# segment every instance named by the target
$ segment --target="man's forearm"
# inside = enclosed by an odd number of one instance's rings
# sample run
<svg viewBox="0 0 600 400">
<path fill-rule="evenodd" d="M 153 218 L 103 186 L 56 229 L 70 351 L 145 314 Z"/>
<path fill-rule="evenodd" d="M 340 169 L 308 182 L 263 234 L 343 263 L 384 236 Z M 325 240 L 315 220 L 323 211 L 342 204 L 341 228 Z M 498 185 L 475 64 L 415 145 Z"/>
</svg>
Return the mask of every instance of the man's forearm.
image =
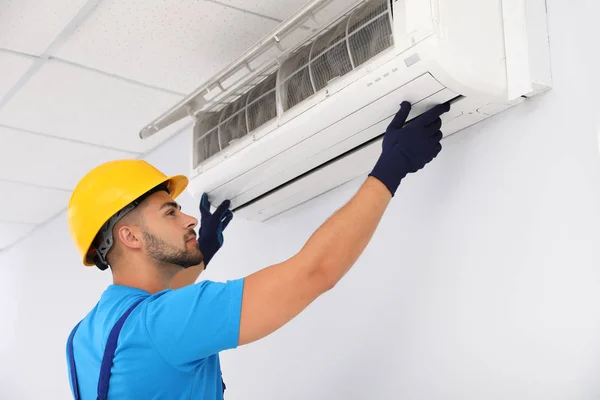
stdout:
<svg viewBox="0 0 600 400">
<path fill-rule="evenodd" d="M 356 261 L 371 239 L 392 197 L 387 187 L 380 181 L 373 177 L 368 177 L 354 197 L 345 205 L 331 216 L 310 238 L 299 254 L 300 257 L 305 257 L 310 264 L 315 265 L 326 278 L 330 286 L 335 285 L 348 271 Z"/>
</svg>

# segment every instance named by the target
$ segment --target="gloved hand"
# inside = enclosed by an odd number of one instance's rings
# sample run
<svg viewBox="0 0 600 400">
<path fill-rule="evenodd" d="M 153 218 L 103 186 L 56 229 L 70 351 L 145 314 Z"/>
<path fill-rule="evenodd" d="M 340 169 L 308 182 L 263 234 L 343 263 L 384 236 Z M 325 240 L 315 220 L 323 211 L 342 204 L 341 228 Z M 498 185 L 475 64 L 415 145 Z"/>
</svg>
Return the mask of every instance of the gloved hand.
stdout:
<svg viewBox="0 0 600 400">
<path fill-rule="evenodd" d="M 226 200 L 221 203 L 214 213 L 210 213 L 210 205 L 206 192 L 202 196 L 200 204 L 201 222 L 198 238 L 198 246 L 204 257 L 204 263 L 205 269 L 210 261 L 216 253 L 222 246 L 224 241 L 223 232 L 233 217 L 233 213 L 229 209 L 230 201 Z"/>
<path fill-rule="evenodd" d="M 402 179 L 409 173 L 414 173 L 421 169 L 438 155 L 442 148 L 440 141 L 443 136 L 440 130 L 442 123 L 440 117 L 443 113 L 449 111 L 450 107 L 449 103 L 437 105 L 409 123 L 405 127 L 404 125 L 411 110 L 411 104 L 407 102 L 402 102 L 401 107 L 388 127 L 384 136 L 381 155 L 369 176 L 373 176 L 382 182 L 390 191 L 394 195 Z"/>
</svg>

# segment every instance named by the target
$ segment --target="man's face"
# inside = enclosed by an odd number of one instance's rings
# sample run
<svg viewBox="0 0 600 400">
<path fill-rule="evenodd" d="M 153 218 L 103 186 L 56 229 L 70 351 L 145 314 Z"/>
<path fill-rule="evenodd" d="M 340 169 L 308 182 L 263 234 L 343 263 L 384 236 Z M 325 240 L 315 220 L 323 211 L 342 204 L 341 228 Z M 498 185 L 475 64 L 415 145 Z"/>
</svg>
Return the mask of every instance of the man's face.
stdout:
<svg viewBox="0 0 600 400">
<path fill-rule="evenodd" d="M 142 213 L 143 217 L 142 236 L 147 254 L 159 262 L 176 265 L 186 268 L 200 264 L 203 260 L 203 256 L 198 248 L 196 236 L 194 229 L 198 223 L 197 219 L 181 212 L 180 207 L 165 191 L 160 191 L 153 194 L 146 199 Z"/>
</svg>

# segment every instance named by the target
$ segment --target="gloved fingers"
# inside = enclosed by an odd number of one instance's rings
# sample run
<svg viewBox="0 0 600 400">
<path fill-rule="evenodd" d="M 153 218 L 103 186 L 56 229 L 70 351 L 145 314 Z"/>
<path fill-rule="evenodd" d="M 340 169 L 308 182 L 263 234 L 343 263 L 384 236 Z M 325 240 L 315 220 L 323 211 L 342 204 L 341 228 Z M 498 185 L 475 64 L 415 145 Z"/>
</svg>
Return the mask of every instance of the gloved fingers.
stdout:
<svg viewBox="0 0 600 400">
<path fill-rule="evenodd" d="M 224 242 L 224 239 L 223 234 L 221 229 L 217 229 L 217 240 L 219 244 L 219 246 L 222 246 Z"/>
<path fill-rule="evenodd" d="M 430 136 L 430 137 L 423 138 L 419 147 L 410 152 L 411 156 L 416 160 L 425 164 L 431 160 L 433 156 L 438 154 L 441 149 L 441 145 L 437 137 Z"/>
<path fill-rule="evenodd" d="M 230 200 L 224 200 L 217 208 L 214 214 L 219 216 L 220 219 L 228 209 L 230 206 Z"/>
<path fill-rule="evenodd" d="M 426 164 L 430 162 L 438 156 L 442 149 L 442 147 L 441 143 L 435 143 L 431 148 L 430 152 L 428 153 L 426 161 L 424 164 Z"/>
<path fill-rule="evenodd" d="M 441 119 L 440 118 L 436 118 L 432 123 L 426 125 L 427 130 L 435 132 L 441 129 L 442 123 Z"/>
<path fill-rule="evenodd" d="M 396 114 L 391 122 L 388 127 L 392 129 L 398 129 L 402 128 L 405 123 L 407 118 L 410 113 L 412 107 L 410 103 L 405 101 L 400 104 L 400 110 Z"/>
<path fill-rule="evenodd" d="M 221 221 L 223 231 L 226 228 L 233 218 L 233 213 L 229 210 L 227 210 L 224 215 Z"/>
<path fill-rule="evenodd" d="M 437 142 L 441 141 L 443 137 L 443 133 L 439 130 L 438 131 L 437 130 L 433 136 L 434 140 L 438 141 Z"/>
<path fill-rule="evenodd" d="M 200 211 L 203 219 L 211 215 L 210 210 L 210 203 L 208 199 L 208 195 L 205 193 L 203 193 L 200 203 Z"/>
<path fill-rule="evenodd" d="M 423 114 L 419 118 L 419 122 L 424 125 L 428 125 L 432 123 L 443 114 L 450 110 L 450 103 L 444 103 L 443 104 L 439 104 L 434 107 Z"/>
<path fill-rule="evenodd" d="M 418 129 L 415 133 L 414 131 L 415 136 L 424 140 L 425 139 L 430 139 L 439 141 L 438 139 L 441 127 L 441 120 L 440 123 L 434 123 L 426 127 Z"/>
<path fill-rule="evenodd" d="M 437 143 L 429 147 L 428 151 L 413 156 L 412 160 L 412 164 L 414 168 L 414 172 L 420 170 L 426 166 L 430 162 L 435 159 L 441 150 L 441 143 Z"/>
<path fill-rule="evenodd" d="M 437 155 L 441 149 L 441 145 L 440 140 L 436 137 L 430 137 L 432 138 L 428 138 L 428 140 L 427 151 L 428 155 L 436 154 Z M 441 133 L 439 130 L 439 135 L 441 138 Z"/>
</svg>

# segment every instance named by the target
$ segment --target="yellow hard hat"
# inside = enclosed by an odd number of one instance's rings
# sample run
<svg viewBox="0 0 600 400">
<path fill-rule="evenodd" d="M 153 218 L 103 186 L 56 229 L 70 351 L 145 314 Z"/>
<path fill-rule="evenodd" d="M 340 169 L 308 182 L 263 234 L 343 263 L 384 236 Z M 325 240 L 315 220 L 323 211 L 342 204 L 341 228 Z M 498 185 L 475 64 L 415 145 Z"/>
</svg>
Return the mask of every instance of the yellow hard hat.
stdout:
<svg viewBox="0 0 600 400">
<path fill-rule="evenodd" d="M 71 236 L 82 258 L 83 264 L 87 266 L 95 266 L 94 257 L 97 250 L 94 245 L 94 240 L 104 225 L 117 213 L 154 189 L 163 185 L 167 188 L 172 198 L 179 196 L 188 185 L 188 180 L 184 175 L 167 176 L 145 161 L 134 159 L 126 159 L 107 162 L 95 168 L 84 176 L 76 186 L 70 198 L 67 210 L 68 223 Z"/>
</svg>

